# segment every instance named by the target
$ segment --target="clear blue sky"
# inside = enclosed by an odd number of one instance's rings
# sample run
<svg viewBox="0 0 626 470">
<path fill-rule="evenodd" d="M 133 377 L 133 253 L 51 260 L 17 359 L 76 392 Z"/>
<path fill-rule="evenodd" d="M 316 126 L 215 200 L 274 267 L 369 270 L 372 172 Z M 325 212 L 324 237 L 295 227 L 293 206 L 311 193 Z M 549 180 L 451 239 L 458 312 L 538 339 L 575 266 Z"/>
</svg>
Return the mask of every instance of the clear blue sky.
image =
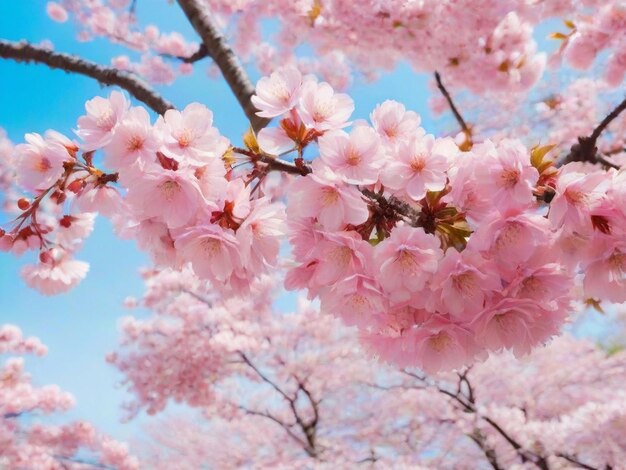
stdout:
<svg viewBox="0 0 626 470">
<path fill-rule="evenodd" d="M 76 397 L 78 406 L 67 416 L 95 422 L 101 430 L 124 439 L 139 431 L 137 423 L 119 425 L 120 406 L 126 394 L 116 385 L 121 376 L 104 362 L 105 354 L 117 348 L 117 320 L 128 313 L 120 304 L 127 295 L 141 296 L 143 286 L 137 270 L 148 263 L 146 256 L 139 252 L 133 242 L 120 240 L 114 236 L 106 219 L 98 218 L 95 230 L 78 256 L 92 264 L 86 280 L 70 293 L 53 297 L 44 297 L 27 288 L 18 275 L 21 266 L 31 258 L 19 259 L 0 253 L 0 323 L 13 323 L 21 327 L 25 334 L 39 336 L 49 347 L 49 355 L 42 359 L 30 359 L 27 364 L 37 384 L 56 383 Z M 51 128 L 70 135 L 77 119 L 83 112 L 84 102 L 96 95 L 105 95 L 109 93 L 91 79 L 50 69 L 40 65 L 28 65 L 0 60 L 0 127 L 4 127 L 13 141 L 19 144 L 26 132 L 42 132 Z M 57 51 L 77 54 L 107 64 L 112 56 L 126 50 L 103 41 L 80 43 L 75 40 L 75 28 L 71 23 L 57 24 L 46 18 L 44 0 L 0 1 L 0 37 L 12 40 L 26 39 L 32 42 L 51 39 Z M 228 89 L 221 81 L 208 79 L 205 65 L 199 65 L 193 76 L 183 78 L 173 86 L 160 88 L 163 94 L 180 108 L 193 101 L 202 102 L 213 110 L 216 124 L 223 134 L 236 141 L 247 127 L 244 117 Z M 356 117 L 365 118 L 376 104 L 386 99 L 398 99 L 427 118 L 426 77 L 418 77 L 405 66 L 374 84 L 358 84 L 350 91 L 356 103 Z M 137 13 L 142 24 L 152 22 L 164 30 L 178 30 L 191 39 L 196 38 L 177 6 L 162 0 L 138 0 Z M 425 127 L 432 127 L 426 118 Z"/>
</svg>

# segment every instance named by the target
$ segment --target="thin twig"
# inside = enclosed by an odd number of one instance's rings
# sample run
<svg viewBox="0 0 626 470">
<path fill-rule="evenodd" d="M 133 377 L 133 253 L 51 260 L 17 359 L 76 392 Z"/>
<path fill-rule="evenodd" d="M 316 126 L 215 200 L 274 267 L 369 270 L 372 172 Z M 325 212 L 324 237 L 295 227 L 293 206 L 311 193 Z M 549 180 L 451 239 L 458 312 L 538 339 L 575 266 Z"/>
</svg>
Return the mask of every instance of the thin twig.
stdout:
<svg viewBox="0 0 626 470">
<path fill-rule="evenodd" d="M 41 47 L 35 46 L 25 41 L 15 42 L 0 39 L 0 57 L 26 63 L 32 62 L 41 63 L 53 68 L 83 75 L 93 78 L 103 85 L 107 86 L 116 85 L 124 89 L 137 99 L 145 104 L 159 114 L 163 114 L 169 109 L 173 109 L 174 105 L 165 99 L 140 78 L 134 74 L 111 67 L 107 67 L 69 54 L 55 52 Z"/>
<path fill-rule="evenodd" d="M 185 63 L 194 63 L 199 61 L 207 57 L 209 57 L 209 53 L 205 45 L 201 44 L 196 51 L 189 56 L 182 56 L 167 54 L 161 54 L 163 56 L 179 60 Z"/>
<path fill-rule="evenodd" d="M 448 91 L 443 84 L 439 72 L 435 71 L 434 75 L 438 88 L 444 97 L 447 101 L 450 108 L 466 137 L 469 138 L 471 137 L 471 130 L 462 116 L 454 103 L 452 98 Z"/>
</svg>

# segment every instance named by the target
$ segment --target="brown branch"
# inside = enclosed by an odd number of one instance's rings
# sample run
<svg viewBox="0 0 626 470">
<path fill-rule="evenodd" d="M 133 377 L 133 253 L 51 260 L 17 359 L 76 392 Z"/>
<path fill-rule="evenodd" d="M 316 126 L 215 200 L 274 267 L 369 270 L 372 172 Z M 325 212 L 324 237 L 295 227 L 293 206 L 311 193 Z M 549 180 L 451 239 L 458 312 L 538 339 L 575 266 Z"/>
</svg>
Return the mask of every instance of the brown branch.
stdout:
<svg viewBox="0 0 626 470">
<path fill-rule="evenodd" d="M 598 154 L 597 141 L 600 136 L 610 123 L 618 117 L 626 108 L 626 97 L 622 102 L 615 107 L 598 125 L 589 136 L 578 138 L 578 142 L 571 147 L 570 152 L 563 161 L 563 164 L 574 162 L 587 162 L 595 164 L 599 163 L 607 167 L 619 170 L 619 166 L 607 160 Z"/>
<path fill-rule="evenodd" d="M 472 434 L 468 434 L 468 437 L 477 444 L 477 445 L 483 452 L 489 463 L 494 470 L 505 470 L 500 465 L 497 459 L 497 455 L 494 449 L 486 443 L 486 438 L 479 428 L 475 428 Z"/>
<path fill-rule="evenodd" d="M 609 124 L 619 116 L 626 108 L 626 97 L 622 102 L 607 115 L 593 131 L 589 138 L 593 140 L 595 143 L 603 131 L 607 128 Z"/>
<path fill-rule="evenodd" d="M 450 397 L 462 406 L 463 411 L 476 414 L 487 423 L 511 445 L 524 463 L 529 461 L 533 463 L 542 470 L 549 470 L 549 466 L 546 458 L 536 453 L 526 449 L 503 429 L 500 425 L 488 416 L 482 416 L 477 414 L 477 410 L 474 401 L 474 393 L 466 371 L 459 375 L 459 387 L 456 393 L 450 392 L 435 382 L 428 381 L 426 377 L 412 373 L 406 370 L 401 370 L 405 374 L 415 378 L 422 383 L 433 387 L 441 393 Z M 460 386 L 461 382 L 465 382 L 468 389 L 468 397 L 463 396 Z M 469 435 L 472 440 L 480 445 L 475 438 Z"/>
<path fill-rule="evenodd" d="M 207 57 L 209 57 L 209 53 L 205 45 L 201 44 L 195 52 L 189 56 L 182 56 L 167 54 L 161 54 L 162 56 L 179 60 L 183 62 L 183 63 L 187 63 L 191 64 L 199 61 Z"/>
<path fill-rule="evenodd" d="M 260 371 L 250 360 L 245 353 L 241 352 L 239 354 L 245 364 L 249 366 L 263 381 L 267 383 L 273 388 L 284 398 L 289 402 L 294 402 L 293 398 L 288 395 L 277 385 Z"/>
<path fill-rule="evenodd" d="M 177 0 L 188 19 L 200 37 L 209 54 L 221 71 L 224 78 L 234 94 L 255 131 L 262 129 L 268 124 L 269 120 L 256 115 L 257 110 L 251 102 L 251 98 L 255 90 L 240 62 L 222 34 L 217 28 L 209 10 L 201 0 Z"/>
<path fill-rule="evenodd" d="M 258 369 L 247 356 L 246 354 L 240 351 L 239 354 L 245 364 L 249 366 L 263 381 L 267 383 L 283 397 L 288 403 L 297 424 L 305 436 L 307 442 L 302 446 L 310 457 L 316 458 L 317 454 L 315 444 L 316 428 L 319 416 L 317 406 L 318 402 L 314 400 L 309 391 L 305 388 L 303 383 L 296 379 L 298 386 L 298 391 L 302 390 L 310 401 L 314 414 L 313 419 L 307 423 L 301 418 L 296 407 L 297 391 L 295 397 L 291 397 L 276 384 Z M 293 433 L 289 430 L 290 434 Z"/>
<path fill-rule="evenodd" d="M 134 74 L 111 67 L 106 67 L 73 55 L 55 52 L 44 48 L 32 45 L 25 41 L 15 42 L 0 39 L 0 57 L 26 63 L 33 62 L 44 64 L 54 69 L 58 69 L 91 77 L 106 86 L 116 85 L 124 89 L 137 99 L 145 104 L 159 114 L 163 114 L 169 109 L 174 109 L 174 105 L 162 97 L 145 82 Z"/>
<path fill-rule="evenodd" d="M 574 457 L 564 454 L 560 453 L 555 455 L 558 455 L 556 456 L 562 458 L 572 463 L 581 468 L 588 470 L 600 470 L 595 467 L 585 464 L 579 461 Z M 610 466 L 606 466 L 609 467 L 610 469 Z"/>
<path fill-rule="evenodd" d="M 460 126 L 462 130 L 468 139 L 471 137 L 471 130 L 462 116 L 454 103 L 452 98 L 448 91 L 443 84 L 439 72 L 435 71 L 434 75 L 438 88 L 446 100 L 452 112 Z"/>
<path fill-rule="evenodd" d="M 282 427 L 292 439 L 294 439 L 305 451 L 309 456 L 313 457 L 310 452 L 306 443 L 298 436 L 291 430 L 291 426 L 285 423 L 268 412 L 261 412 L 249 409 L 239 405 L 239 409 L 250 415 L 264 417 L 276 423 Z"/>
</svg>

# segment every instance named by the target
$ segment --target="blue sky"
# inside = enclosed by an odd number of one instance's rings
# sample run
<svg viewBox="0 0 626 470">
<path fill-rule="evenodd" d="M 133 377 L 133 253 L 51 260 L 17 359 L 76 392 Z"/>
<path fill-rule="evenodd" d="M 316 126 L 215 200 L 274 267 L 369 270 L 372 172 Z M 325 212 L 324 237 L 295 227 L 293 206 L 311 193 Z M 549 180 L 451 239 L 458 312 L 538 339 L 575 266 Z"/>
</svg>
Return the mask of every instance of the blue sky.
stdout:
<svg viewBox="0 0 626 470">
<path fill-rule="evenodd" d="M 21 267 L 28 259 L 18 259 L 0 253 L 0 323 L 14 323 L 21 327 L 25 334 L 39 336 L 49 347 L 49 355 L 42 359 L 29 359 L 28 366 L 38 384 L 56 383 L 76 396 L 77 406 L 67 416 L 92 421 L 104 431 L 124 440 L 139 432 L 138 423 L 120 424 L 120 404 L 126 396 L 117 384 L 121 378 L 104 360 L 105 354 L 117 348 L 117 320 L 128 313 L 121 305 L 125 296 L 140 296 L 144 289 L 137 269 L 148 264 L 146 256 L 139 252 L 133 242 L 115 238 L 107 220 L 99 217 L 94 231 L 78 257 L 91 263 L 91 270 L 86 280 L 70 293 L 54 297 L 44 297 L 25 287 L 18 274 Z M 77 118 L 83 113 L 84 102 L 96 95 L 106 95 L 109 91 L 88 78 L 52 70 L 40 65 L 26 65 L 0 60 L 0 127 L 4 127 L 13 141 L 19 143 L 26 132 L 43 132 L 51 127 L 70 136 Z M 111 56 L 127 51 L 104 41 L 80 43 L 75 40 L 76 31 L 72 23 L 56 24 L 46 17 L 44 0 L 0 1 L 0 37 L 12 40 L 28 39 L 31 43 L 51 38 L 57 51 L 72 53 L 107 64 Z M 222 81 L 208 79 L 205 65 L 200 64 L 192 76 L 183 78 L 171 87 L 159 87 L 160 91 L 179 108 L 197 100 L 213 110 L 216 124 L 223 134 L 237 142 L 247 127 L 243 114 L 229 90 Z M 392 73 L 386 74 L 374 84 L 355 83 L 350 92 L 356 103 L 355 118 L 365 118 L 376 104 L 387 99 L 396 99 L 422 115 L 424 128 L 433 130 L 434 125 L 427 108 L 428 95 L 427 76 L 414 74 L 408 66 L 401 66 Z M 191 39 L 197 38 L 176 4 L 160 0 L 138 0 L 137 13 L 142 24 L 153 22 L 163 30 L 178 30 Z"/>
<path fill-rule="evenodd" d="M 28 359 L 27 366 L 37 384 L 56 383 L 76 396 L 77 406 L 67 417 L 93 421 L 102 430 L 125 440 L 140 431 L 137 423 L 120 424 L 120 404 L 126 395 L 117 384 L 122 377 L 104 362 L 105 353 L 116 349 L 118 337 L 117 323 L 119 318 L 130 313 L 122 307 L 123 298 L 130 295 L 140 296 L 144 289 L 137 269 L 148 264 L 146 256 L 138 251 L 134 243 L 115 238 L 107 220 L 99 217 L 95 230 L 78 256 L 92 264 L 86 280 L 70 293 L 53 297 L 42 296 L 27 288 L 19 277 L 19 270 L 29 257 L 19 259 L 0 253 L 0 323 L 16 323 L 26 334 L 40 337 L 49 346 L 49 355 L 42 359 Z M 42 132 L 51 128 L 71 136 L 77 118 L 84 112 L 84 102 L 96 95 L 106 95 L 109 91 L 90 79 L 37 65 L 28 65 L 0 60 L 0 124 L 15 143 L 20 143 L 27 132 Z M 112 56 L 126 50 L 103 41 L 80 43 L 75 40 L 76 29 L 71 23 L 57 24 L 47 18 L 44 0 L 0 2 L 0 37 L 11 40 L 27 39 L 32 42 L 51 39 L 57 51 L 72 53 L 106 64 Z M 240 108 L 222 81 L 208 79 L 205 65 L 199 65 L 192 76 L 183 78 L 172 87 L 161 87 L 160 91 L 179 108 L 197 100 L 213 110 L 216 124 L 223 134 L 237 142 L 247 126 Z M 356 103 L 356 117 L 366 117 L 376 104 L 386 99 L 397 99 L 427 117 L 426 77 L 414 75 L 408 67 L 402 67 L 375 84 L 357 84 L 350 91 Z M 164 30 L 178 30 L 191 39 L 197 38 L 176 5 L 163 1 L 139 0 L 136 11 L 142 24 L 153 22 Z"/>
</svg>

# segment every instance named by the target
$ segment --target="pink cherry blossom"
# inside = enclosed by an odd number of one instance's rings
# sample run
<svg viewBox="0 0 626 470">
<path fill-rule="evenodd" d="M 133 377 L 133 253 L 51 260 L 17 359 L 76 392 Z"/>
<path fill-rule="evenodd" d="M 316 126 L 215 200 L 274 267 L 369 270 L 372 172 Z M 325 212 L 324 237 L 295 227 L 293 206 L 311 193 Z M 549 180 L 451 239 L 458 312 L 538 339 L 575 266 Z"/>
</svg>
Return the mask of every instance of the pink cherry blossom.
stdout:
<svg viewBox="0 0 626 470">
<path fill-rule="evenodd" d="M 480 144 L 472 149 L 480 156 L 481 163 L 478 167 L 477 175 L 482 189 L 487 192 L 496 205 L 504 210 L 516 207 L 525 207 L 531 204 L 533 200 L 533 190 L 539 177 L 538 171 L 531 165 L 529 152 L 519 141 L 509 140 L 504 140 L 495 145 L 490 140 Z"/>
<path fill-rule="evenodd" d="M 373 278 L 367 277 L 360 274 L 357 274 L 352 276 L 344 278 L 339 282 L 332 285 L 332 287 L 321 296 L 321 310 L 326 313 L 332 314 L 342 318 L 347 325 L 356 325 L 361 327 L 365 327 L 374 323 L 373 315 L 379 315 L 385 312 L 385 304 L 384 297 Z"/>
<path fill-rule="evenodd" d="M 129 190 L 127 200 L 131 207 L 145 217 L 159 217 L 171 228 L 177 228 L 189 223 L 196 213 L 202 200 L 200 189 L 196 183 L 193 173 L 189 171 L 175 171 L 155 168 L 142 174 L 141 178 L 136 180 Z"/>
<path fill-rule="evenodd" d="M 140 165 L 153 160 L 158 147 L 158 141 L 150 122 L 150 116 L 144 108 L 137 107 L 131 109 L 126 115 L 124 119 L 115 127 L 115 131 L 109 143 L 104 147 L 106 156 L 106 161 L 107 165 L 116 170 L 125 169 L 133 165 Z"/>
<path fill-rule="evenodd" d="M 544 218 L 538 215 L 521 213 L 522 214 L 513 214 L 508 217 L 498 214 L 493 214 L 490 218 L 485 220 L 470 239 L 470 246 L 482 252 L 488 253 L 494 257 L 496 261 L 504 266 L 515 266 L 527 262 L 533 258 L 546 258 L 545 253 L 549 252 L 550 235 L 549 222 Z"/>
<path fill-rule="evenodd" d="M 572 171 L 562 171 L 557 178 L 556 187 L 556 194 L 550 205 L 550 210 L 548 216 L 553 227 L 563 227 L 569 231 L 589 231 L 591 227 L 590 213 L 599 203 L 602 196 L 602 187 L 608 185 L 608 178 L 603 173 L 597 172 L 589 174 L 585 174 Z"/>
<path fill-rule="evenodd" d="M 85 262 L 70 259 L 64 256 L 59 259 L 52 259 L 48 262 L 42 262 L 36 265 L 26 265 L 22 270 L 21 275 L 25 282 L 31 287 L 46 295 L 52 295 L 69 291 L 85 277 L 89 269 L 89 264 Z"/>
<path fill-rule="evenodd" d="M 265 265 L 275 265 L 279 254 L 280 242 L 285 230 L 283 226 L 285 217 L 283 205 L 271 203 L 267 197 L 255 200 L 254 206 L 237 231 L 236 236 L 239 242 L 244 266 L 252 272 L 262 272 Z"/>
<path fill-rule="evenodd" d="M 558 331 L 558 326 L 562 320 L 563 312 L 547 310 L 542 303 L 529 299 L 521 299 L 505 298 L 482 312 L 476 318 L 471 326 L 477 333 L 477 341 L 487 346 L 492 350 L 497 350 L 501 348 L 508 349 L 514 352 L 516 356 L 527 354 L 533 346 L 548 339 Z"/>
<path fill-rule="evenodd" d="M 378 137 L 371 128 L 364 126 L 358 126 L 349 134 L 342 131 L 327 133 L 319 139 L 320 158 L 334 173 L 338 175 L 346 182 L 352 184 L 371 184 L 377 182 L 380 166 L 382 165 Z"/>
<path fill-rule="evenodd" d="M 623 242 L 613 247 L 605 248 L 605 252 L 595 261 L 588 265 L 585 273 L 584 284 L 585 293 L 591 297 L 606 300 L 612 302 L 621 303 L 626 301 L 626 247 Z"/>
<path fill-rule="evenodd" d="M 228 140 L 220 136 L 218 130 L 212 127 L 213 113 L 205 106 L 198 103 L 191 103 L 181 112 L 174 110 L 168 110 L 159 120 L 156 125 L 164 135 L 162 144 L 164 153 L 175 160 L 202 163 L 211 158 L 220 158 L 228 147 Z"/>
<path fill-rule="evenodd" d="M 388 239 L 384 240 L 376 250 L 376 260 L 380 276 L 379 280 L 384 289 L 391 294 L 391 298 L 397 301 L 407 301 L 415 293 L 423 289 L 437 269 L 439 260 L 443 257 L 438 238 L 421 230 L 415 230 L 405 224 L 396 228 Z"/>
<path fill-rule="evenodd" d="M 309 79 L 303 83 L 299 105 L 299 114 L 304 124 L 318 131 L 323 131 L 340 129 L 349 125 L 348 121 L 354 109 L 354 104 L 352 99 L 348 95 L 334 92 L 333 88 L 326 82 L 318 83 Z"/>
<path fill-rule="evenodd" d="M 464 320 L 472 320 L 473 316 L 482 310 L 491 297 L 502 289 L 502 283 L 494 266 L 484 259 L 480 255 L 469 250 L 460 253 L 455 250 L 448 250 L 434 275 L 430 286 L 433 291 L 432 301 L 434 305 L 430 306 L 442 313 L 448 313 L 457 318 Z"/>
<path fill-rule="evenodd" d="M 72 159 L 68 153 L 67 149 L 57 142 L 50 139 L 44 139 L 40 134 L 25 134 L 25 140 L 29 143 L 16 146 L 16 161 L 17 183 L 25 189 L 29 191 L 39 191 L 44 190 L 51 186 L 60 178 L 64 171 L 63 163 Z"/>
<path fill-rule="evenodd" d="M 215 225 L 201 224 L 186 229 L 175 237 L 174 245 L 184 260 L 191 263 L 194 271 L 198 276 L 219 281 L 226 281 L 237 267 L 241 264 L 238 241 L 231 232 Z"/>
<path fill-rule="evenodd" d="M 405 191 L 413 200 L 418 200 L 424 197 L 427 191 L 441 191 L 446 185 L 446 172 L 450 165 L 450 161 L 458 152 L 458 148 L 451 139 L 441 139 L 437 140 L 431 135 L 420 137 L 414 137 L 409 141 L 398 146 L 396 159 L 391 162 L 386 166 L 382 175 L 382 182 L 388 187 L 396 191 Z"/>
<path fill-rule="evenodd" d="M 264 77 L 259 80 L 256 87 L 256 93 L 252 98 L 252 102 L 260 111 L 256 114 L 262 117 L 271 118 L 281 115 L 287 112 L 295 106 L 299 99 L 302 85 L 302 77 L 299 70 L 294 67 L 287 66 L 278 69 L 268 77 Z"/>
<path fill-rule="evenodd" d="M 261 129 L 257 137 L 260 148 L 267 153 L 275 155 L 279 155 L 294 149 L 294 141 L 285 133 L 284 129 L 276 127 L 267 128 Z"/>
<path fill-rule="evenodd" d="M 78 128 L 75 133 L 83 140 L 82 147 L 87 151 L 98 149 L 108 144 L 111 140 L 115 129 L 125 116 L 129 109 L 130 105 L 129 101 L 123 93 L 116 91 L 112 91 L 108 98 L 96 97 L 86 102 L 85 107 L 87 114 L 78 118 Z"/>
<path fill-rule="evenodd" d="M 385 145 L 393 147 L 399 142 L 410 140 L 411 136 L 418 135 L 423 132 L 420 127 L 421 119 L 415 112 L 406 110 L 404 105 L 398 102 L 390 100 L 386 100 L 375 108 L 370 115 L 370 119 L 374 128 L 381 138 Z"/>
<path fill-rule="evenodd" d="M 49 1 L 46 6 L 46 11 L 48 15 L 52 19 L 57 22 L 62 23 L 68 21 L 68 13 L 63 6 L 56 2 Z"/>
<path fill-rule="evenodd" d="M 348 224 L 357 225 L 366 221 L 369 216 L 368 210 L 365 202 L 357 189 L 339 181 L 328 181 L 314 174 L 293 181 L 290 192 L 290 202 L 289 207 L 293 215 L 300 217 L 315 217 L 326 230 L 337 230 Z"/>
</svg>

